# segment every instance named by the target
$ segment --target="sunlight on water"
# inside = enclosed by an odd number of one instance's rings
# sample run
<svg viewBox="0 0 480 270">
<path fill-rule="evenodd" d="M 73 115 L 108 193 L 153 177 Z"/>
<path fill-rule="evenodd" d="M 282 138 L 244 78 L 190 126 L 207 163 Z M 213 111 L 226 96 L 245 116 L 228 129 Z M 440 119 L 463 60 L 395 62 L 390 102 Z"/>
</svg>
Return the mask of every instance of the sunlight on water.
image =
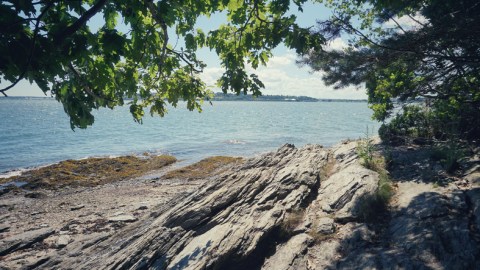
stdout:
<svg viewBox="0 0 480 270">
<path fill-rule="evenodd" d="M 188 111 L 182 106 L 171 108 L 167 117 L 145 117 L 143 125 L 134 123 L 127 107 L 118 108 L 114 110 L 105 109 L 95 112 L 96 121 L 93 127 L 83 130 L 77 129 L 73 132 L 61 105 L 52 99 L 42 98 L 0 98 L 0 123 L 2 130 L 0 137 L 0 172 L 22 168 L 42 165 L 67 159 L 76 159 L 92 156 L 102 156 L 147 153 L 169 153 L 180 159 L 197 160 L 208 156 L 219 155 L 247 156 L 275 149 L 286 143 L 292 143 L 298 146 L 310 143 L 316 143 L 329 146 L 347 138 L 355 139 L 364 136 L 367 128 L 377 130 L 379 124 L 370 120 L 371 113 L 366 103 L 320 102 L 311 103 L 283 102 L 215 102 L 214 106 L 206 105 L 202 113 Z"/>
</svg>

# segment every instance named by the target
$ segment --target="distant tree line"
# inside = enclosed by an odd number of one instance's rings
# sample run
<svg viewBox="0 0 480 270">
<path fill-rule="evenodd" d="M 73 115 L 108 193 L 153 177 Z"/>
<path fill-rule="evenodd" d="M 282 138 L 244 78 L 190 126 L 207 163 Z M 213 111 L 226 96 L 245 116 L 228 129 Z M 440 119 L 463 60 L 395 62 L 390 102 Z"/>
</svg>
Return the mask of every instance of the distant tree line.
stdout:
<svg viewBox="0 0 480 270">
<path fill-rule="evenodd" d="M 216 92 L 211 100 L 218 101 L 271 101 L 294 102 L 366 102 L 366 100 L 344 99 L 325 99 L 321 98 L 319 99 L 311 97 L 305 96 L 278 95 L 261 95 L 257 96 L 251 95 L 239 95 L 228 93 L 227 94 L 220 92 Z"/>
</svg>

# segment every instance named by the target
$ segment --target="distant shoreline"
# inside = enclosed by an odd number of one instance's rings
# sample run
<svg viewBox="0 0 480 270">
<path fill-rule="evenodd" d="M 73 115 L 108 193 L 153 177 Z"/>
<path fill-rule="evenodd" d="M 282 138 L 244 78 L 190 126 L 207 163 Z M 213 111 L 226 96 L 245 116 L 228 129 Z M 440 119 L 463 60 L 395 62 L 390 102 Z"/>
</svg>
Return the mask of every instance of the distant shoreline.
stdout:
<svg viewBox="0 0 480 270">
<path fill-rule="evenodd" d="M 228 93 L 229 94 L 219 93 L 215 93 L 211 101 L 267 101 L 290 102 L 367 102 L 367 99 L 340 99 L 320 98 L 316 98 L 305 96 L 276 95 L 262 95 L 254 97 L 251 94 L 247 95 L 239 95 Z"/>
<path fill-rule="evenodd" d="M 214 97 L 210 100 L 215 102 L 220 101 L 250 101 L 257 102 L 261 101 L 272 102 L 352 102 L 365 103 L 368 101 L 365 99 L 335 99 L 319 98 L 315 98 L 304 96 L 293 96 L 271 95 L 265 95 L 254 97 L 251 95 L 240 95 L 230 94 L 216 93 Z M 25 96 L 10 96 L 8 97 L 0 97 L 6 99 L 55 99 L 52 97 L 47 97 Z M 131 100 L 133 99 L 127 98 L 124 100 Z"/>
</svg>

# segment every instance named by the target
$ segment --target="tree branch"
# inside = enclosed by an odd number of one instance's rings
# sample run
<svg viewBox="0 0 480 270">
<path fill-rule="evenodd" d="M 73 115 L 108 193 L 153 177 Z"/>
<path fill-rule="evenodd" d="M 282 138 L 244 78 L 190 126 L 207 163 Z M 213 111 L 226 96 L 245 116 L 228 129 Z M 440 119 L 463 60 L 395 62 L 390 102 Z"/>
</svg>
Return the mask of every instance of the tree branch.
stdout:
<svg viewBox="0 0 480 270">
<path fill-rule="evenodd" d="M 169 36 L 168 35 L 168 31 L 166 23 L 160 15 L 158 15 L 155 4 L 154 5 L 153 1 L 148 0 L 144 0 L 144 2 L 146 6 L 150 12 L 154 20 L 159 24 L 162 29 L 163 34 L 164 42 L 162 46 L 162 51 L 159 63 L 160 68 L 163 65 L 166 54 Z"/>
<path fill-rule="evenodd" d="M 55 44 L 59 44 L 66 38 L 73 34 L 86 24 L 88 20 L 101 10 L 108 0 L 98 0 L 96 4 L 95 4 L 81 16 L 80 17 L 79 19 L 59 33 L 58 33 L 54 36 L 54 40 Z"/>
<path fill-rule="evenodd" d="M 407 33 L 406 32 L 402 26 L 395 20 L 393 16 L 390 17 L 390 18 L 397 26 L 400 30 L 402 30 L 403 33 Z"/>
<path fill-rule="evenodd" d="M 70 64 L 68 66 L 71 71 L 80 82 L 83 86 L 84 89 L 87 94 L 97 99 L 103 99 L 111 102 L 114 100 L 111 100 L 111 99 L 99 96 L 93 92 L 87 84 L 83 83 L 82 82 L 82 78 L 78 71 L 75 68 L 72 63 L 68 63 Z"/>
<path fill-rule="evenodd" d="M 37 37 L 38 35 L 40 22 L 42 18 L 46 13 L 52 6 L 54 2 L 55 1 L 52 1 L 48 3 L 48 4 L 36 20 L 36 22 L 31 46 L 29 55 L 27 61 L 27 62 L 22 72 L 16 80 L 10 85 L 0 90 L 1 93 L 6 97 L 8 96 L 5 92 L 11 89 L 12 88 L 20 82 L 25 76 L 26 72 L 27 72 L 31 62 L 34 53 L 36 42 Z"/>
<path fill-rule="evenodd" d="M 412 16 L 409 14 L 407 14 L 408 17 L 415 22 L 423 27 L 427 26 L 426 25 L 421 23 L 420 21 L 414 18 L 414 16 Z"/>
<path fill-rule="evenodd" d="M 342 23 L 343 27 L 346 31 L 350 31 L 354 33 L 356 35 L 360 37 L 369 43 L 377 47 L 389 50 L 392 50 L 401 52 L 412 53 L 422 55 L 416 51 L 408 50 L 407 49 L 395 48 L 383 45 L 379 43 L 374 41 L 368 37 L 362 32 L 354 27 L 349 23 L 343 20 L 334 14 L 333 17 Z"/>
<path fill-rule="evenodd" d="M 176 51 L 170 49 L 166 49 L 170 52 L 176 55 L 182 59 L 186 64 L 190 66 L 191 69 L 195 72 L 199 73 L 202 71 L 197 69 L 196 69 L 194 64 L 187 60 L 183 54 L 184 53 L 180 53 Z"/>
</svg>

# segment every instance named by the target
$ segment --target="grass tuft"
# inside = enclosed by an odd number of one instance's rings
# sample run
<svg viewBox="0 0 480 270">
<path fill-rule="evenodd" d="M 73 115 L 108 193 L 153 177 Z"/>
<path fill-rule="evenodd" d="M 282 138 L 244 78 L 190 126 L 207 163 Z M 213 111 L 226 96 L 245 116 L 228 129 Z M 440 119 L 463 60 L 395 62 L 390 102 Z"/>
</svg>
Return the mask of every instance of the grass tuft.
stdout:
<svg viewBox="0 0 480 270">
<path fill-rule="evenodd" d="M 389 203 L 394 193 L 394 191 L 390 177 L 387 168 L 393 162 L 392 160 L 390 151 L 387 151 L 385 156 L 380 155 L 378 151 L 376 151 L 373 141 L 369 136 L 367 131 L 366 136 L 358 142 L 357 149 L 357 153 L 363 166 L 378 173 L 379 175 L 378 187 L 375 193 L 367 196 L 361 200 L 359 210 L 360 218 L 367 222 L 376 222 L 387 209 Z"/>
<path fill-rule="evenodd" d="M 374 161 L 374 157 L 375 147 L 373 143 L 373 139 L 369 136 L 368 128 L 367 127 L 367 132 L 365 133 L 365 137 L 359 140 L 357 143 L 356 151 L 358 156 L 360 159 L 363 166 L 369 169 L 373 169 L 375 165 Z"/>
<path fill-rule="evenodd" d="M 165 174 L 164 178 L 168 179 L 177 178 L 181 178 L 190 180 L 201 179 L 211 176 L 222 171 L 221 168 L 227 165 L 242 161 L 242 158 L 236 157 L 218 156 L 214 156 L 202 160 L 198 162 L 187 166 L 182 168 L 173 170 Z"/>
<path fill-rule="evenodd" d="M 454 142 L 450 142 L 446 144 L 434 147 L 432 150 L 430 157 L 432 160 L 439 161 L 446 172 L 450 173 L 454 173 L 459 167 L 459 161 L 466 156 L 466 151 L 458 144 Z"/>
<path fill-rule="evenodd" d="M 313 241 L 315 244 L 319 244 L 324 241 L 331 239 L 332 239 L 335 237 L 335 233 L 328 234 L 324 234 L 319 232 L 313 231 L 315 230 L 311 230 L 307 232 L 310 237 L 312 237 Z"/>
<path fill-rule="evenodd" d="M 282 223 L 282 227 L 284 231 L 288 232 L 292 232 L 294 230 L 300 225 L 304 222 L 303 221 L 305 215 L 305 211 L 302 209 L 297 209 L 287 213 Z"/>
</svg>

